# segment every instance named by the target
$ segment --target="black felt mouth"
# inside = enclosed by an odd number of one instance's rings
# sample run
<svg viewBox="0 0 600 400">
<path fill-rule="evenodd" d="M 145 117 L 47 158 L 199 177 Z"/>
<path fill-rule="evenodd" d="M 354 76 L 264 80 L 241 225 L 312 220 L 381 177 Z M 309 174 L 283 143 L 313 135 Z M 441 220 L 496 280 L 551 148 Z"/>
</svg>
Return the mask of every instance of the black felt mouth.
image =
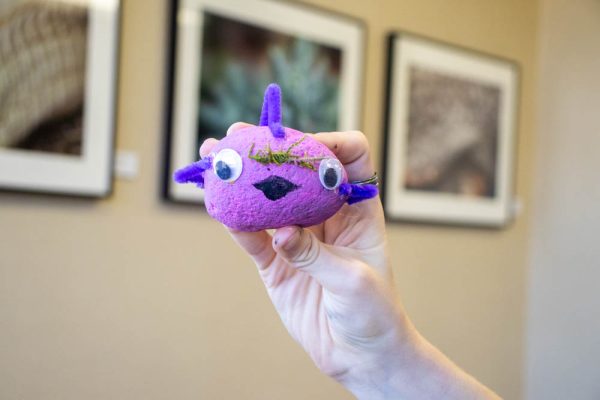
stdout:
<svg viewBox="0 0 600 400">
<path fill-rule="evenodd" d="M 279 176 L 273 175 L 261 181 L 254 183 L 253 186 L 259 190 L 261 190 L 267 199 L 274 201 L 284 197 L 290 192 L 295 190 L 299 188 L 300 186 L 294 184 L 286 179 Z"/>
</svg>

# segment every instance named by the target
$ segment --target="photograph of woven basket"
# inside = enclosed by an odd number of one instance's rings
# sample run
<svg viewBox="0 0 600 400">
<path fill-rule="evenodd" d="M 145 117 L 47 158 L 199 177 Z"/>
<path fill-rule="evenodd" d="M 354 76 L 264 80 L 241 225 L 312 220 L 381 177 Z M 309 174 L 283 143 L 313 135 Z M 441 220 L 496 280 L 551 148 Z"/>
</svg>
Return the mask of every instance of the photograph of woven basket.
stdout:
<svg viewBox="0 0 600 400">
<path fill-rule="evenodd" d="M 87 29 L 87 8 L 83 3 L 54 1 L 25 0 L 12 2 L 0 10 L 0 105 L 0 146 L 14 148 L 79 155 L 81 151 Z"/>
<path fill-rule="evenodd" d="M 112 170 L 115 120 L 120 0 L 0 0 L 0 189 L 73 195 L 91 197 L 104 197 L 112 191 Z"/>
</svg>

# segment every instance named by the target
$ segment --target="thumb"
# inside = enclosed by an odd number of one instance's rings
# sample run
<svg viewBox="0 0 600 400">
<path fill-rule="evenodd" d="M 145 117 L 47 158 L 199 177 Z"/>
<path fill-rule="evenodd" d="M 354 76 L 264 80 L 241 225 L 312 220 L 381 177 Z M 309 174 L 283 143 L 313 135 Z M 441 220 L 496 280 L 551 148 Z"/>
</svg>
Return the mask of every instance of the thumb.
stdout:
<svg viewBox="0 0 600 400">
<path fill-rule="evenodd" d="M 341 295 L 363 290 L 369 280 L 371 272 L 365 264 L 352 257 L 345 256 L 342 248 L 337 248 L 323 243 L 309 230 L 294 226 L 278 229 L 273 236 L 273 250 L 293 268 L 307 273 L 328 291 Z"/>
</svg>

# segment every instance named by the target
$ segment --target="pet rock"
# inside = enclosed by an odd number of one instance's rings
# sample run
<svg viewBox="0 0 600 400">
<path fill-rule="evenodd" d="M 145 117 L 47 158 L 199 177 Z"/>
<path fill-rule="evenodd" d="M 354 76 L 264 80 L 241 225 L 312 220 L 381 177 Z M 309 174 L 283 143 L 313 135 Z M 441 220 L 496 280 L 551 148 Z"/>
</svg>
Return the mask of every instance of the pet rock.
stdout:
<svg viewBox="0 0 600 400">
<path fill-rule="evenodd" d="M 281 92 L 279 86 L 271 83 L 266 90 L 259 125 L 236 130 L 218 142 L 207 157 L 175 172 L 174 178 L 177 183 L 193 183 L 205 190 L 205 205 L 210 216 L 231 228 L 243 231 L 255 231 L 292 225 L 304 227 L 319 224 L 332 216 L 346 203 L 350 204 L 377 196 L 377 185 L 349 183 L 346 171 L 341 163 L 329 149 L 308 134 L 281 125 Z"/>
</svg>

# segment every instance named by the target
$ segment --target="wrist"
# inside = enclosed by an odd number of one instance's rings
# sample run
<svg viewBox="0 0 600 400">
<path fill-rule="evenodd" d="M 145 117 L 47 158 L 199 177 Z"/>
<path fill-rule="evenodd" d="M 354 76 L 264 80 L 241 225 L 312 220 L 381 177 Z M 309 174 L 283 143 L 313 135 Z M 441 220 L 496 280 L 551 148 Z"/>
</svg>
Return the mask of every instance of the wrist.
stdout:
<svg viewBox="0 0 600 400">
<path fill-rule="evenodd" d="M 352 368 L 339 382 L 359 400 L 377 400 L 422 398 L 411 395 L 414 390 L 414 375 L 420 375 L 414 367 L 422 365 L 422 357 L 423 339 L 407 318 L 400 318 L 402 326 L 390 335 L 374 353 L 369 360 L 365 362 L 364 353 L 360 358 L 361 363 L 356 368 Z"/>
<path fill-rule="evenodd" d="M 387 351 L 371 367 L 363 367 L 359 374 L 340 381 L 359 400 L 435 399 L 498 399 L 498 396 L 454 364 L 436 348 L 417 332 L 411 323 L 407 321 L 408 326 L 402 339 L 392 348 Z"/>
</svg>

